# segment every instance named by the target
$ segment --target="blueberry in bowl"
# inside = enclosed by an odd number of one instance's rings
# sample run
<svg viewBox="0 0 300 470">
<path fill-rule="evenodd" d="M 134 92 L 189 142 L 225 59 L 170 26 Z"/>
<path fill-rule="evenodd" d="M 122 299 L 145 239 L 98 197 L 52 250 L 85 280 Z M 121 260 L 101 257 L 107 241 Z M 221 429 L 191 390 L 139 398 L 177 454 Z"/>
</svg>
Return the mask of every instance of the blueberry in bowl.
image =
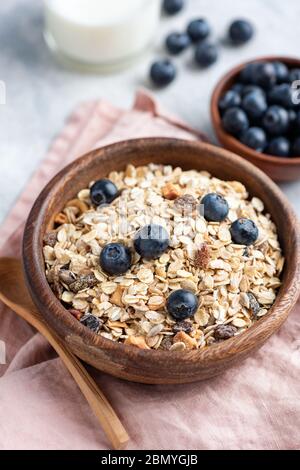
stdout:
<svg viewBox="0 0 300 470">
<path fill-rule="evenodd" d="M 258 152 L 263 152 L 265 149 L 267 145 L 267 137 L 266 133 L 262 128 L 256 127 L 252 127 L 245 131 L 241 137 L 241 142 L 245 145 L 253 149 Z"/>
<path fill-rule="evenodd" d="M 276 181 L 288 181 L 300 179 L 300 149 L 297 141 L 300 137 L 300 106 L 299 93 L 294 81 L 300 78 L 300 60 L 296 59 L 274 56 L 261 58 L 236 67 L 224 76 L 214 90 L 211 102 L 211 113 L 213 124 L 219 140 L 226 148 L 241 155 L 262 169 Z"/>
<path fill-rule="evenodd" d="M 234 108 L 227 109 L 223 116 L 222 123 L 225 130 L 234 136 L 238 136 L 245 132 L 249 127 L 249 120 L 244 110 L 238 107 L 232 107 Z"/>
<path fill-rule="evenodd" d="M 276 137 L 270 141 L 266 150 L 266 154 L 267 153 L 271 155 L 275 155 L 281 157 L 289 157 L 291 149 L 291 145 L 288 139 L 284 137 Z"/>
</svg>

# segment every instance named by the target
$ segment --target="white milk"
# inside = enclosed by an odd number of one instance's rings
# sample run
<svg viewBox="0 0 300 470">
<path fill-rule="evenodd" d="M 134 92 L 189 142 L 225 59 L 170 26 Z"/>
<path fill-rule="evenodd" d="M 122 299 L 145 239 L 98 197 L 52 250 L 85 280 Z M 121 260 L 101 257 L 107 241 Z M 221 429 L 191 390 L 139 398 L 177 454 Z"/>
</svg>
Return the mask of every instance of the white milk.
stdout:
<svg viewBox="0 0 300 470">
<path fill-rule="evenodd" d="M 137 55 L 150 44 L 159 21 L 161 4 L 160 0 L 45 0 L 46 39 L 50 46 L 65 57 L 81 63 L 99 65 L 105 65 L 114 64 L 128 60 Z"/>
</svg>

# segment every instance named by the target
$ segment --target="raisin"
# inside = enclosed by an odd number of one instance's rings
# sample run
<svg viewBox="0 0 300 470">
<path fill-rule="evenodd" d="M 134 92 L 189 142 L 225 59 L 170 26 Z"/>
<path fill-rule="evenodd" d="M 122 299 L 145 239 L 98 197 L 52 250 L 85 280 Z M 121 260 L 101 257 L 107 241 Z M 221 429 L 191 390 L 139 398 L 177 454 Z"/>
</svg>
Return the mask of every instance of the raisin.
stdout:
<svg viewBox="0 0 300 470">
<path fill-rule="evenodd" d="M 81 323 L 92 331 L 96 333 L 99 331 L 102 325 L 103 324 L 101 320 L 95 316 L 91 314 L 85 314 L 80 320 Z"/>
<path fill-rule="evenodd" d="M 78 292 L 88 288 L 91 288 L 97 285 L 98 282 L 96 278 L 92 272 L 91 274 L 79 276 L 76 281 L 75 281 L 69 285 L 71 291 L 75 293 L 79 293 Z"/>
<path fill-rule="evenodd" d="M 57 241 L 57 235 L 56 231 L 51 231 L 47 233 L 46 233 L 43 239 L 44 245 L 52 247 L 54 247 Z"/>
<path fill-rule="evenodd" d="M 254 295 L 255 294 L 253 294 L 249 292 L 247 295 L 249 299 L 249 303 L 250 305 L 249 309 L 253 316 L 257 316 L 261 309 L 261 307 L 259 303 Z"/>
<path fill-rule="evenodd" d="M 218 340 L 225 340 L 229 339 L 234 336 L 237 331 L 237 328 L 231 325 L 218 325 L 215 330 L 214 335 L 215 339 Z"/>
<path fill-rule="evenodd" d="M 166 336 L 162 341 L 160 346 L 161 348 L 161 349 L 165 350 L 169 350 L 173 344 L 172 340 L 170 336 Z"/>
<path fill-rule="evenodd" d="M 188 333 L 192 332 L 193 328 L 192 323 L 189 321 L 184 320 L 186 321 L 177 322 L 173 327 L 173 331 L 175 334 L 182 331 L 186 333 Z"/>
</svg>

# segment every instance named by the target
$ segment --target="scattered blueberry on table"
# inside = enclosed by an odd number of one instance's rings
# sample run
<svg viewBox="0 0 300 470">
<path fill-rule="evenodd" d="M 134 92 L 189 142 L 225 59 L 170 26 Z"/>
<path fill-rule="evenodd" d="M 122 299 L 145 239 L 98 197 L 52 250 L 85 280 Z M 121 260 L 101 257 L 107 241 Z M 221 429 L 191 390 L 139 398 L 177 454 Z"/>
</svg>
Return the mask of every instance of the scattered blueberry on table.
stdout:
<svg viewBox="0 0 300 470">
<path fill-rule="evenodd" d="M 183 32 L 176 32 L 169 34 L 166 39 L 166 47 L 170 54 L 175 55 L 177 55 L 184 51 L 184 50 L 188 48 L 191 43 L 190 37 L 185 33 Z"/>
<path fill-rule="evenodd" d="M 142 257 L 149 260 L 156 259 L 160 257 L 169 247 L 169 235 L 167 231 L 164 227 L 154 224 L 144 226 L 136 235 L 134 241 L 134 247 L 138 254 Z"/>
<path fill-rule="evenodd" d="M 196 312 L 198 308 L 198 300 L 196 296 L 191 292 L 183 289 L 180 289 L 173 292 L 169 297 L 167 301 L 167 310 L 170 315 L 176 320 L 184 320 L 193 316 Z"/>
<path fill-rule="evenodd" d="M 100 257 L 100 265 L 104 272 L 110 275 L 120 275 L 126 273 L 129 269 L 131 265 L 132 257 L 131 253 L 129 248 L 124 245 L 120 243 L 110 243 L 105 245 L 101 252 Z"/>
<path fill-rule="evenodd" d="M 191 21 L 188 25 L 187 29 L 187 33 L 193 42 L 197 42 L 202 41 L 206 39 L 210 36 L 211 32 L 211 28 L 207 20 L 202 18 L 198 19 L 196 19 Z"/>
<path fill-rule="evenodd" d="M 208 67 L 215 63 L 217 60 L 219 55 L 218 48 L 215 44 L 208 42 L 204 41 L 206 42 L 201 42 L 197 44 L 195 51 L 195 60 L 197 64 L 204 68 Z"/>
<path fill-rule="evenodd" d="M 300 69 L 290 69 L 281 61 L 267 62 L 253 62 L 246 65 L 239 75 L 236 82 L 221 97 L 219 101 L 219 109 L 224 130 L 238 139 L 245 145 L 258 152 L 280 157 L 300 157 L 300 106 L 294 100 L 292 84 L 295 79 L 300 79 Z"/>
<path fill-rule="evenodd" d="M 185 0 L 164 0 L 163 3 L 163 9 L 166 14 L 171 15 L 177 14 L 179 12 L 184 8 L 185 4 Z"/>
<path fill-rule="evenodd" d="M 152 80 L 155 85 L 161 87 L 169 85 L 176 77 L 176 69 L 174 63 L 167 59 L 157 61 L 152 64 L 150 72 L 150 76 Z"/>
<path fill-rule="evenodd" d="M 241 45 L 246 43 L 250 41 L 252 38 L 254 34 L 254 29 L 252 25 L 249 21 L 241 19 L 237 20 L 236 20 L 230 25 L 229 32 L 229 37 L 231 42 L 235 45 Z"/>
<path fill-rule="evenodd" d="M 189 46 L 193 45 L 195 49 L 194 54 L 194 62 L 204 70 L 216 63 L 219 57 L 219 43 L 209 40 L 212 34 L 212 29 L 210 24 L 206 18 L 196 18 L 189 22 L 185 31 L 172 32 L 168 34 L 165 40 L 165 46 L 170 55 L 177 55 L 188 49 Z M 175 66 L 171 61 L 166 59 L 157 61 L 152 64 L 150 70 L 150 78 L 155 85 L 161 87 L 166 86 L 173 82 L 177 74 Z M 233 46 L 244 44 L 252 39 L 255 31 L 253 26 L 249 21 L 239 19 L 232 22 L 229 29 L 228 35 Z M 185 0 L 163 0 L 163 10 L 169 15 L 176 14 L 182 10 L 185 5 Z M 285 73 L 280 63 L 276 65 L 276 73 L 283 77 Z M 268 71 L 261 70 L 261 82 L 268 80 Z"/>
<path fill-rule="evenodd" d="M 107 179 L 102 179 L 95 182 L 92 186 L 90 190 L 90 195 L 92 203 L 96 206 L 99 206 L 105 204 L 109 204 L 118 196 L 119 192 L 117 188 L 113 182 Z"/>
</svg>

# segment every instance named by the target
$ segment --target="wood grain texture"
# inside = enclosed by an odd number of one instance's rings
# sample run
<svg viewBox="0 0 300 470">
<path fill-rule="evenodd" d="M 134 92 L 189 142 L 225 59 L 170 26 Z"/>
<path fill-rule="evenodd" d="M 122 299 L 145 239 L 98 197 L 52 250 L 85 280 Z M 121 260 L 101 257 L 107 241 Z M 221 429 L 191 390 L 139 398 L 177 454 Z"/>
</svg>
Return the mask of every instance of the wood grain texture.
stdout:
<svg viewBox="0 0 300 470">
<path fill-rule="evenodd" d="M 48 326 L 32 301 L 25 284 L 21 260 L 13 258 L 0 258 L 0 300 L 9 307 L 42 334 L 52 346 L 59 356 L 79 387 L 97 418 L 114 449 L 123 449 L 128 442 L 129 438 L 127 433 L 112 407 L 106 398 L 80 361 L 65 345 L 62 340 L 52 328 Z"/>
<path fill-rule="evenodd" d="M 207 144 L 170 139 L 155 138 L 134 140 L 119 143 L 93 151 L 70 165 L 57 175 L 46 187 L 37 200 L 29 216 L 24 234 L 23 251 L 24 268 L 28 286 L 34 301 L 43 316 L 64 340 L 75 354 L 93 366 L 115 376 L 138 382 L 163 384 L 192 382 L 217 375 L 234 364 L 238 363 L 258 348 L 275 332 L 279 329 L 297 300 L 299 293 L 300 251 L 299 228 L 297 219 L 287 200 L 278 187 L 263 173 L 245 160 L 225 150 Z M 241 335 L 224 342 L 213 345 L 201 351 L 175 352 L 144 350 L 111 341 L 96 335 L 73 318 L 55 297 L 48 284 L 45 275 L 42 248 L 44 232 L 52 227 L 54 215 L 60 211 L 66 202 L 74 197 L 79 190 L 87 186 L 90 181 L 107 176 L 111 170 L 123 170 L 129 162 L 135 165 L 142 165 L 151 162 L 179 166 L 186 170 L 190 169 L 205 170 L 222 179 L 237 180 L 245 184 L 251 194 L 262 199 L 278 228 L 280 241 L 286 257 L 286 264 L 283 275 L 283 283 L 274 305 L 266 316 Z"/>
<path fill-rule="evenodd" d="M 222 125 L 218 104 L 221 97 L 233 84 L 237 82 L 238 76 L 242 69 L 252 61 L 241 64 L 230 71 L 219 81 L 212 95 L 211 104 L 211 116 L 214 129 L 220 143 L 227 149 L 243 157 L 261 169 L 275 181 L 283 182 L 296 180 L 300 179 L 300 157 L 286 158 L 268 155 L 260 153 L 246 146 L 225 131 Z M 273 56 L 266 56 L 256 61 L 279 61 L 284 62 L 289 68 L 300 68 L 300 59 L 292 58 Z"/>
</svg>

